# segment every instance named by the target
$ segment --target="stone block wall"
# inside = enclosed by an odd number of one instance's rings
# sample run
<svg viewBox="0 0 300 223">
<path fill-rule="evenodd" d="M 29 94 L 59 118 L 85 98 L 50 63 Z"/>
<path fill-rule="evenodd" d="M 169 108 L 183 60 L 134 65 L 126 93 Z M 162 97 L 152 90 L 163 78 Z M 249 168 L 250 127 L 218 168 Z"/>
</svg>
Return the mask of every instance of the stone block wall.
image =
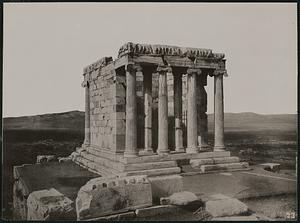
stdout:
<svg viewBox="0 0 300 223">
<path fill-rule="evenodd" d="M 117 142 L 119 139 L 117 136 L 118 129 L 125 129 L 125 123 L 118 121 L 124 114 L 120 113 L 125 107 L 125 101 L 115 96 L 119 87 L 123 88 L 125 87 L 117 83 L 116 77 L 117 79 L 116 73 L 112 62 L 106 66 L 99 68 L 101 69 L 96 68 L 91 71 L 89 75 L 90 105 L 90 121 L 91 141 L 91 145 L 98 147 L 115 151 L 118 149 Z"/>
</svg>

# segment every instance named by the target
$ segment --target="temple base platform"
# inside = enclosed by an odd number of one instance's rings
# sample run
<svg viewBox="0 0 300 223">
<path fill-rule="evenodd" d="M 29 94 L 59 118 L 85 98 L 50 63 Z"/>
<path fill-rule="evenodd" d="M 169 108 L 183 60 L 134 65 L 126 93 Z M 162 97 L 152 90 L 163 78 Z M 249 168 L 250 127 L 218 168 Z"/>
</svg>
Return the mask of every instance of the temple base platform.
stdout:
<svg viewBox="0 0 300 223">
<path fill-rule="evenodd" d="M 182 163 L 190 164 L 194 172 L 205 173 L 219 171 L 244 170 L 249 168 L 248 163 L 239 161 L 241 160 L 237 157 L 231 156 L 229 151 L 213 151 L 209 149 L 195 153 L 189 153 L 172 151 L 172 152 L 165 154 L 160 154 L 140 155 L 136 157 L 124 157 L 123 154 L 114 154 L 107 150 L 101 149 L 91 146 L 85 145 L 75 150 L 77 151 L 72 154 L 72 158 L 74 162 L 90 171 L 101 175 L 102 176 L 124 176 L 145 175 L 149 176 L 172 175 L 182 173 Z"/>
</svg>

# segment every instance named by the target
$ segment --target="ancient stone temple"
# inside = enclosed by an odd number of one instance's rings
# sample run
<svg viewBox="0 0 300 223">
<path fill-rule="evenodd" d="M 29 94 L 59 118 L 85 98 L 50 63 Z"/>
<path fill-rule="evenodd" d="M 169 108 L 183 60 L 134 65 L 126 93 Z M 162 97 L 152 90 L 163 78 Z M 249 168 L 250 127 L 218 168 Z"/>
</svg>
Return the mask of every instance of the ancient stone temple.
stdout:
<svg viewBox="0 0 300 223">
<path fill-rule="evenodd" d="M 223 76 L 226 76 L 225 55 L 220 53 L 215 53 L 209 49 L 193 48 L 159 45 L 154 45 L 127 43 L 119 49 L 118 58 L 114 60 L 110 57 L 103 58 L 85 68 L 83 72 L 84 80 L 82 85 L 85 89 L 85 139 L 82 147 L 72 154 L 74 161 L 84 167 L 103 176 L 112 176 L 146 175 L 151 176 L 176 174 L 181 172 L 179 160 L 188 160 L 193 167 L 197 167 L 203 172 L 228 169 L 241 169 L 245 167 L 245 163 L 241 163 L 237 157 L 231 157 L 230 152 L 226 150 L 224 140 L 224 113 Z M 207 114 L 207 96 L 205 88 L 207 84 L 207 78 L 214 78 L 214 146 L 209 146 L 207 140 L 208 131 Z"/>
</svg>

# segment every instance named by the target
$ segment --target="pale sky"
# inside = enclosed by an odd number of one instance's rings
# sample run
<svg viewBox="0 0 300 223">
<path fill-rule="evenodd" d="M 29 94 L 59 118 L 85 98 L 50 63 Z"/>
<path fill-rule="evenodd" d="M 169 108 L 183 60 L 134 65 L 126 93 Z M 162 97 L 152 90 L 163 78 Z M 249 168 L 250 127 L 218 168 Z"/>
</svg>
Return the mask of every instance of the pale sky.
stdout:
<svg viewBox="0 0 300 223">
<path fill-rule="evenodd" d="M 80 86 L 83 79 L 82 73 L 83 67 L 105 56 L 117 57 L 118 50 L 124 43 L 129 42 L 172 45 L 205 48 L 211 49 L 215 52 L 225 53 L 227 61 L 227 70 L 230 77 L 224 78 L 225 112 L 253 112 L 266 114 L 287 113 L 297 113 L 297 21 L 297 3 L 255 3 L 241 4 L 173 3 L 50 3 L 18 3 L 12 4 L 4 3 L 3 64 L 3 116 L 18 116 L 77 110 L 84 110 L 84 89 Z M 213 79 L 209 77 L 207 86 L 208 96 L 208 113 L 213 113 Z"/>
</svg>

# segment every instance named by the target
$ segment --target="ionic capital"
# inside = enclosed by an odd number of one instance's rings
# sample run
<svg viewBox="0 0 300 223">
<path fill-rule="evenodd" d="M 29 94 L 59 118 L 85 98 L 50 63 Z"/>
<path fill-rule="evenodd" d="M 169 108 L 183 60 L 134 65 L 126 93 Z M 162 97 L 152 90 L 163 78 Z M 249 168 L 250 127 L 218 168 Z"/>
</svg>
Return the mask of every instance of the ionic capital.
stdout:
<svg viewBox="0 0 300 223">
<path fill-rule="evenodd" d="M 214 70 L 214 71 L 213 75 L 215 76 L 224 75 L 226 78 L 228 75 L 226 69 L 218 69 Z"/>
<path fill-rule="evenodd" d="M 190 75 L 191 74 L 195 74 L 200 75 L 201 73 L 201 69 L 197 68 L 199 69 L 193 68 L 188 68 L 187 70 L 187 74 Z"/>
<path fill-rule="evenodd" d="M 158 66 L 157 68 L 157 72 L 160 74 L 165 73 L 172 73 L 172 68 L 169 66 Z"/>
<path fill-rule="evenodd" d="M 140 64 L 129 63 L 125 65 L 125 69 L 126 71 L 131 73 L 132 72 L 142 72 L 143 68 L 142 70 L 142 66 L 138 65 Z"/>
</svg>

